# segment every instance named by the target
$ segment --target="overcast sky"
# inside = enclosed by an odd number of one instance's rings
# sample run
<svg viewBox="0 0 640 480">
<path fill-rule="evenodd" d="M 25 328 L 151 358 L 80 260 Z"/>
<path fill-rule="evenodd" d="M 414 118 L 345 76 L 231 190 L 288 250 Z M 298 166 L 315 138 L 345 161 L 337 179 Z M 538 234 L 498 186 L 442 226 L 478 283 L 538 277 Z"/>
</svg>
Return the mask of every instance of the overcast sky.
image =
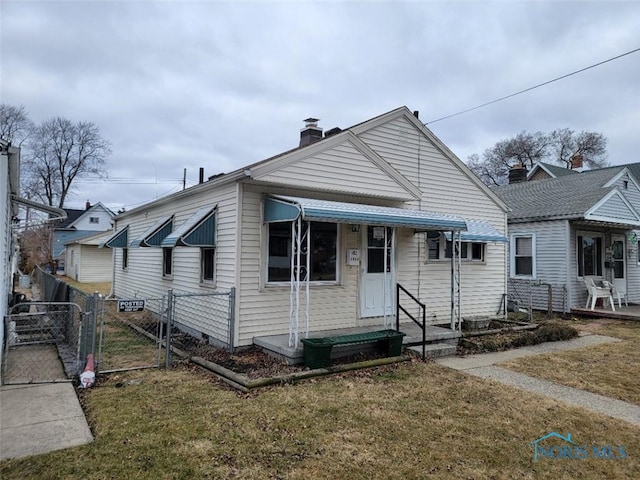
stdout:
<svg viewBox="0 0 640 480">
<path fill-rule="evenodd" d="M 111 209 L 130 208 L 181 189 L 184 167 L 187 171 L 187 186 L 198 182 L 198 167 L 204 167 L 206 176 L 230 171 L 297 146 L 303 118 L 316 117 L 324 129 L 350 126 L 403 105 L 419 112 L 423 123 L 499 98 L 640 47 L 640 2 L 360 2 L 70 1 L 0 1 L 0 102 L 25 107 L 36 123 L 54 116 L 96 123 L 112 145 L 108 182 L 81 180 L 65 207 L 82 208 L 86 200 L 101 202 Z M 640 162 L 640 52 L 482 109 L 427 125 L 462 160 L 522 131 L 548 131 L 563 127 L 601 132 L 608 138 L 609 161 L 614 164 Z"/>
</svg>

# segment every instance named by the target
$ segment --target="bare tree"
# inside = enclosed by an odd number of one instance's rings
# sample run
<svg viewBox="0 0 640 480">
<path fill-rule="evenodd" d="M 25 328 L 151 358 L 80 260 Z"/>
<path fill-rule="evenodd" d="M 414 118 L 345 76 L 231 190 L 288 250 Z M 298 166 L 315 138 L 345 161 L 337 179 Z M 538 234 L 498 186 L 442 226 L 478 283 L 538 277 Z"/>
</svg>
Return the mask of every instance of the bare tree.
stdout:
<svg viewBox="0 0 640 480">
<path fill-rule="evenodd" d="M 18 147 L 29 137 L 33 129 L 34 125 L 24 107 L 25 106 L 16 107 L 6 104 L 0 104 L 0 139 L 7 141 Z"/>
<path fill-rule="evenodd" d="M 46 204 L 63 208 L 66 198 L 72 191 L 75 179 L 93 175 L 99 178 L 107 178 L 106 161 L 111 152 L 109 142 L 102 137 L 98 128 L 93 122 L 82 122 L 74 123 L 59 116 L 38 124 L 26 145 L 24 168 L 24 190 L 29 191 Z"/>
<path fill-rule="evenodd" d="M 572 158 L 576 155 L 582 155 L 584 164 L 591 169 L 600 168 L 607 166 L 606 155 L 606 147 L 607 139 L 600 133 L 584 131 L 577 133 L 572 130 L 564 128 L 547 133 L 539 132 L 531 133 L 523 131 L 512 138 L 499 141 L 492 147 L 485 150 L 480 158 L 476 153 L 468 157 L 467 165 L 486 185 L 501 185 L 507 183 L 509 170 L 514 166 L 521 165 L 530 170 L 537 162 L 543 162 L 561 165 L 572 169 Z"/>
</svg>

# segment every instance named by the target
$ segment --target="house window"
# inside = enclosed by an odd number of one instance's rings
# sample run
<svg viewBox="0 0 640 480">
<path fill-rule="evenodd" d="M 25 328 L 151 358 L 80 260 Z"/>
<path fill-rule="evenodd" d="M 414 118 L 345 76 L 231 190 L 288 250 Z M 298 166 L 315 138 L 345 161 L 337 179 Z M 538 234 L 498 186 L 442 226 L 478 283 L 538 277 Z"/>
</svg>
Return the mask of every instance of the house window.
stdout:
<svg viewBox="0 0 640 480">
<path fill-rule="evenodd" d="M 577 237 L 577 251 L 578 277 L 591 276 L 602 276 L 603 252 L 602 246 L 603 242 L 602 236 L 593 234 L 579 234 Z"/>
<path fill-rule="evenodd" d="M 201 281 L 203 282 L 210 283 L 214 282 L 215 264 L 215 248 L 201 248 Z"/>
<path fill-rule="evenodd" d="M 310 268 L 309 281 L 337 281 L 337 247 L 338 229 L 337 224 L 321 222 L 310 222 L 307 233 L 310 237 L 310 255 L 309 262 Z M 268 223 L 268 251 L 267 282 L 289 282 L 291 277 L 292 230 L 290 222 Z M 300 255 L 300 264 L 303 269 L 307 265 L 306 242 Z"/>
<path fill-rule="evenodd" d="M 444 241 L 439 232 L 427 232 L 427 248 L 428 260 L 442 260 L 451 259 L 452 255 L 452 241 Z M 460 260 L 467 262 L 484 262 L 484 257 L 486 244 L 479 242 L 461 242 L 460 247 Z"/>
<path fill-rule="evenodd" d="M 171 276 L 172 274 L 172 248 L 163 248 L 163 276 Z"/>
<path fill-rule="evenodd" d="M 523 235 L 517 235 L 511 236 L 510 255 L 510 269 L 512 277 L 522 277 L 535 278 L 536 274 L 536 262 L 535 255 L 536 251 L 535 244 L 535 236 L 531 234 Z"/>
<path fill-rule="evenodd" d="M 94 224 L 99 224 L 99 217 L 90 217 L 89 219 L 89 223 Z"/>
<path fill-rule="evenodd" d="M 122 268 L 123 270 L 127 269 L 128 265 L 128 248 L 123 248 L 122 251 Z"/>
</svg>

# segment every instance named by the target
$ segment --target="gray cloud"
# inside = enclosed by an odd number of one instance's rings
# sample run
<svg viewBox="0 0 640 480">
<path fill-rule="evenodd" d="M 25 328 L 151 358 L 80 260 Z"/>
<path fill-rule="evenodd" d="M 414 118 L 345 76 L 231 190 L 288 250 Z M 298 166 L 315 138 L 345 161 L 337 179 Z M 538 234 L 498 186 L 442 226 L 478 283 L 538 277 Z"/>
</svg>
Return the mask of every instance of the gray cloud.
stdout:
<svg viewBox="0 0 640 480">
<path fill-rule="evenodd" d="M 0 92 L 3 102 L 27 107 L 36 122 L 57 114 L 75 120 L 93 120 L 114 146 L 109 164 L 111 184 L 82 181 L 68 206 L 82 206 L 87 198 L 116 208 L 133 206 L 181 188 L 184 167 L 190 184 L 197 181 L 198 167 L 205 167 L 207 175 L 228 171 L 295 147 L 303 118 L 316 115 L 324 128 L 345 127 L 402 105 L 421 112 L 422 121 L 429 121 L 526 88 L 640 46 L 640 4 L 628 2 L 194 2 L 151 1 L 125 2 L 20 2 L 8 0 L 0 4 Z M 640 116 L 640 57 L 639 53 L 488 107 L 428 126 L 462 159 L 522 130 L 548 130 L 565 127 L 603 132 L 608 138 L 611 163 L 637 162 L 637 127 Z"/>
</svg>

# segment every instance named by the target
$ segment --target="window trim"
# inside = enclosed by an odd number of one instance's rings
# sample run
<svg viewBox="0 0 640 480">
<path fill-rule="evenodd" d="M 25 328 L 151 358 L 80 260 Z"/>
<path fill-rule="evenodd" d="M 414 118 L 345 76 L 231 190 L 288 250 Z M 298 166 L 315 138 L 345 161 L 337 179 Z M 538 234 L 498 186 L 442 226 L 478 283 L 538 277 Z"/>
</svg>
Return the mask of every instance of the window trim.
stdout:
<svg viewBox="0 0 640 480">
<path fill-rule="evenodd" d="M 522 232 L 520 233 L 513 233 L 510 235 L 509 250 L 509 277 L 517 279 L 537 279 L 537 257 L 536 238 L 536 234 L 531 232 Z M 532 243 L 531 247 L 532 249 L 532 271 L 531 275 L 520 275 L 516 274 L 516 238 L 530 238 Z"/>
<path fill-rule="evenodd" d="M 172 278 L 173 274 L 173 247 L 162 247 L 162 278 Z M 167 253 L 170 256 L 168 265 L 167 263 Z M 169 267 L 167 271 L 167 266 Z"/>
<path fill-rule="evenodd" d="M 450 247 L 451 241 L 446 239 L 442 233 L 439 233 L 437 237 L 433 237 L 429 238 L 429 232 L 427 232 L 426 239 L 426 263 L 435 262 L 451 262 L 451 257 L 448 253 Z M 461 254 L 460 261 L 466 264 L 481 264 L 486 265 L 487 242 L 483 242 L 461 241 Z M 475 244 L 481 245 L 481 259 L 473 259 L 473 245 Z M 438 258 L 429 258 L 429 252 L 434 248 L 430 248 L 437 243 L 437 248 Z M 462 252 L 466 250 L 466 256 L 462 257 Z"/>
<path fill-rule="evenodd" d="M 100 217 L 89 217 L 89 223 L 92 224 L 99 224 L 100 222 Z"/>
<path fill-rule="evenodd" d="M 216 266 L 217 260 L 217 251 L 216 247 L 200 247 L 200 283 L 207 286 L 215 286 L 216 282 L 216 276 L 217 270 Z M 211 279 L 204 279 L 205 265 L 205 251 L 209 250 L 213 250 L 213 262 L 212 275 Z"/>
<path fill-rule="evenodd" d="M 291 286 L 290 280 L 284 281 L 269 281 L 269 239 L 270 225 L 277 223 L 286 223 L 291 229 L 291 222 L 268 222 L 264 224 L 264 236 L 265 240 L 262 245 L 263 259 L 261 263 L 264 272 L 262 276 L 264 286 L 269 288 L 276 287 Z M 310 221 L 309 224 L 318 223 L 327 223 L 336 225 L 336 261 L 335 272 L 336 276 L 335 280 L 309 280 L 309 286 L 327 286 L 340 285 L 341 281 L 342 257 L 341 253 L 342 235 L 342 224 L 334 222 L 324 222 Z"/>
<path fill-rule="evenodd" d="M 576 275 L 577 279 L 582 279 L 585 277 L 584 272 L 584 266 L 583 269 L 583 276 L 580 275 L 580 261 L 579 254 L 578 241 L 579 237 L 583 237 L 587 236 L 601 239 L 601 255 L 599 268 L 600 270 L 600 274 L 586 275 L 588 277 L 602 277 L 605 272 L 604 264 L 605 258 L 605 235 L 603 232 L 583 231 L 576 231 L 575 239 L 576 269 Z"/>
<path fill-rule="evenodd" d="M 124 247 L 123 249 L 122 247 L 122 258 L 121 269 L 123 270 L 127 270 L 128 268 L 128 247 Z"/>
</svg>

